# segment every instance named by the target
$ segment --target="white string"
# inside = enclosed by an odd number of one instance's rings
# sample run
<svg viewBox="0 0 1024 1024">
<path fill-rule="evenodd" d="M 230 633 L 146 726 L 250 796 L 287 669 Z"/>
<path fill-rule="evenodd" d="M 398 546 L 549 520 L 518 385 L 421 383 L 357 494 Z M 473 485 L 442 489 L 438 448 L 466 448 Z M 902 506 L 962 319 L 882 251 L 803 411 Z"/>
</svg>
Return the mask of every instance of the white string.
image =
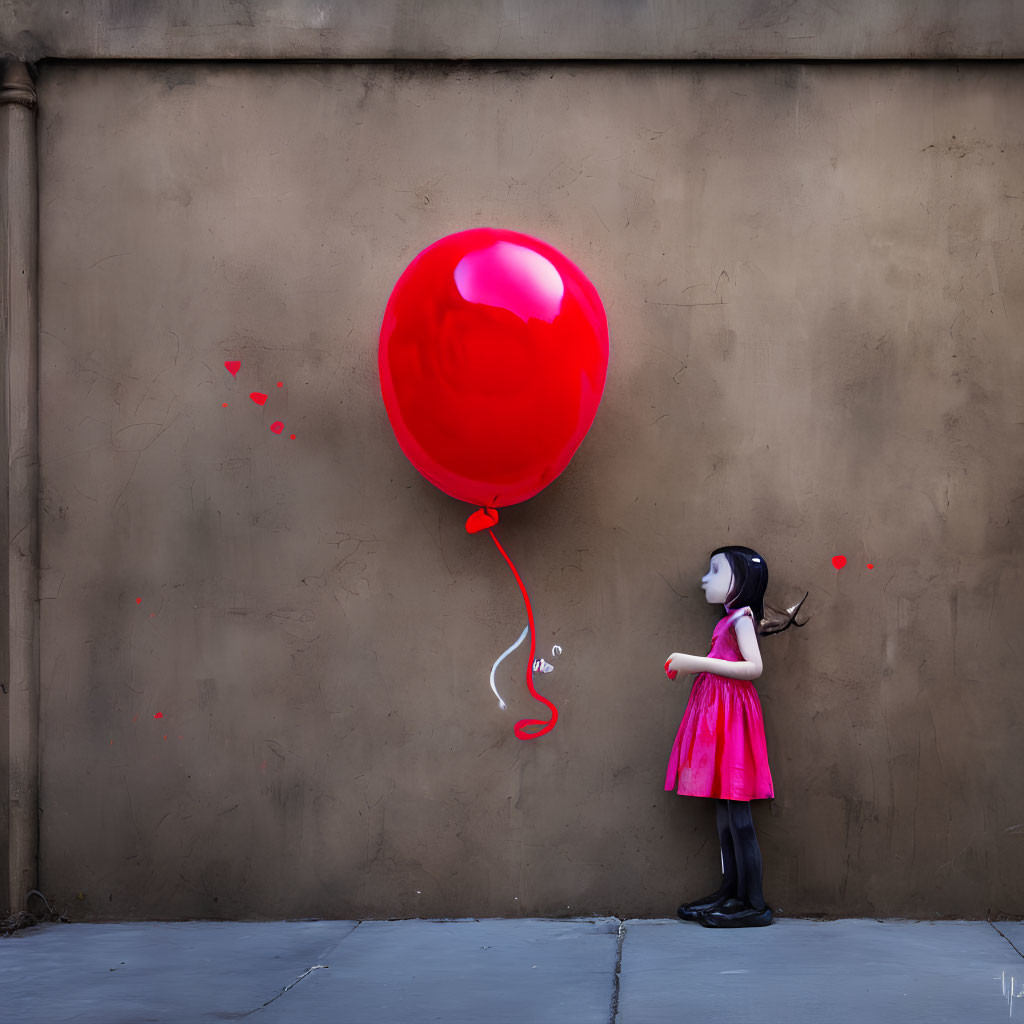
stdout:
<svg viewBox="0 0 1024 1024">
<path fill-rule="evenodd" d="M 495 695 L 498 699 L 500 709 L 504 710 L 507 706 L 498 693 L 495 682 L 495 671 L 503 660 L 522 644 L 529 632 L 529 624 L 524 629 L 518 640 L 503 653 L 499 657 L 494 663 L 490 672 L 490 686 Z"/>
</svg>

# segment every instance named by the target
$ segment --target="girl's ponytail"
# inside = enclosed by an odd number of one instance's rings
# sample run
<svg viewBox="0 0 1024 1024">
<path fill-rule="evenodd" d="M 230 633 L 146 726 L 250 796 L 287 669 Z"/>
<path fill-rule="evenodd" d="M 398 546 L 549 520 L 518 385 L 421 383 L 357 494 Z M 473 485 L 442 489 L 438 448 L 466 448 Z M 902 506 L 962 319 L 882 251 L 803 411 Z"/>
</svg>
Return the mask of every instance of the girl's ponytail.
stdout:
<svg viewBox="0 0 1024 1024">
<path fill-rule="evenodd" d="M 796 622 L 796 614 L 808 596 L 808 591 L 795 606 L 783 612 L 771 607 L 767 606 L 775 615 L 770 618 L 763 618 L 758 628 L 758 635 L 763 636 L 772 635 L 783 632 L 791 625 L 801 627 L 806 624 L 806 619 L 802 622 Z"/>
</svg>

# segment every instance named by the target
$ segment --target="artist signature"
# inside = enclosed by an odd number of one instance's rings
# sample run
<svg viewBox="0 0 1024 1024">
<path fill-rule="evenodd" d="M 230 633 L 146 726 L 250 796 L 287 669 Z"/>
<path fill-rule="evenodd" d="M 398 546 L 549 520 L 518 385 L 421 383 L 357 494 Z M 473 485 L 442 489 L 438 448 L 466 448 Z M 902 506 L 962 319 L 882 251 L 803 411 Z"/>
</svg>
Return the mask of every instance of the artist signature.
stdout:
<svg viewBox="0 0 1024 1024">
<path fill-rule="evenodd" d="M 1013 1005 L 1013 1000 L 1016 999 L 1024 998 L 1024 981 L 1018 983 L 1013 975 L 1008 980 L 1005 971 L 1003 971 L 1001 977 L 994 980 L 1001 980 L 1002 988 L 1002 994 L 1008 1005 L 1010 1018 L 1012 1019 Z"/>
</svg>

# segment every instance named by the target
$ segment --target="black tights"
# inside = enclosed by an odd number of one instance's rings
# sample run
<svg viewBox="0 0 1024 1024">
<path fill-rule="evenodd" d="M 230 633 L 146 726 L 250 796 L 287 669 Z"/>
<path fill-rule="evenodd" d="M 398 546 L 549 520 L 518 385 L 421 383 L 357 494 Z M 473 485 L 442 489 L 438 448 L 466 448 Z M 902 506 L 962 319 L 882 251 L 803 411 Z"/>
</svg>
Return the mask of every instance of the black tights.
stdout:
<svg viewBox="0 0 1024 1024">
<path fill-rule="evenodd" d="M 718 799 L 716 808 L 717 826 L 721 847 L 724 879 L 721 891 L 725 893 L 734 893 L 737 899 L 749 906 L 759 910 L 766 906 L 762 891 L 762 859 L 753 824 L 750 802 Z"/>
</svg>

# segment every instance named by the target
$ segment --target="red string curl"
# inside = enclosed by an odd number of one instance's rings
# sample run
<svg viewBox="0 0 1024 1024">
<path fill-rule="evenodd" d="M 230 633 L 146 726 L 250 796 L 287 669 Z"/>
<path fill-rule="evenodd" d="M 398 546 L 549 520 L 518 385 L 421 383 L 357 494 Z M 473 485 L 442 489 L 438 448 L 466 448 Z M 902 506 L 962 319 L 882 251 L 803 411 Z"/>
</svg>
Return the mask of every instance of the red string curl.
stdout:
<svg viewBox="0 0 1024 1024">
<path fill-rule="evenodd" d="M 530 651 L 526 674 L 527 685 L 531 695 L 550 709 L 552 717 L 548 720 L 534 719 L 522 719 L 515 723 L 514 731 L 517 738 L 524 741 L 537 738 L 551 731 L 558 721 L 558 709 L 554 704 L 536 691 L 533 682 L 533 665 L 535 658 L 535 630 L 532 608 L 527 591 L 519 574 L 511 559 L 496 537 L 491 527 L 497 524 L 498 518 L 497 510 L 490 508 L 481 508 L 471 515 L 466 525 L 467 531 L 471 533 L 481 532 L 486 528 L 494 543 L 510 568 L 519 586 L 527 611 L 530 635 Z M 533 731 L 526 730 L 542 727 Z"/>
</svg>

